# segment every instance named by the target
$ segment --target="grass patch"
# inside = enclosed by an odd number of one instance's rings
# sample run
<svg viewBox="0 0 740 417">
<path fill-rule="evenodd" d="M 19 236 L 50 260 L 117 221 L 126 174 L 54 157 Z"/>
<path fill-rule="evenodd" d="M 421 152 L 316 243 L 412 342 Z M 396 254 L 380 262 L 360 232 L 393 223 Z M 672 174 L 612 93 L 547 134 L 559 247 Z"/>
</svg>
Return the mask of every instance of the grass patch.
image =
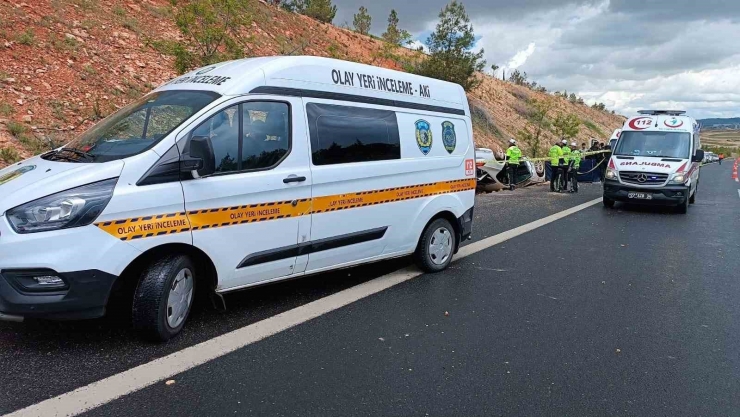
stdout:
<svg viewBox="0 0 740 417">
<path fill-rule="evenodd" d="M 35 40 L 35 34 L 30 28 L 25 31 L 17 35 L 16 40 L 17 43 L 24 45 L 30 46 L 34 44 Z"/>
<path fill-rule="evenodd" d="M 66 116 L 64 113 L 64 105 L 61 101 L 53 100 L 49 102 L 49 107 L 51 108 L 52 114 L 55 118 L 62 121 L 66 121 Z"/>
<path fill-rule="evenodd" d="M 73 4 L 78 6 L 82 9 L 88 11 L 92 10 L 98 7 L 99 4 L 97 0 L 73 0 L 72 3 Z"/>
<path fill-rule="evenodd" d="M 114 14 L 117 16 L 122 17 L 126 15 L 126 11 L 123 7 L 119 5 L 115 5 L 112 9 L 113 14 Z"/>
<path fill-rule="evenodd" d="M 21 160 L 21 158 L 17 150 L 13 148 L 0 148 L 0 160 L 10 165 Z"/>
<path fill-rule="evenodd" d="M 28 131 L 28 129 L 24 124 L 13 121 L 9 121 L 7 124 L 7 128 L 10 133 L 17 138 L 21 137 L 19 136 L 25 135 Z"/>
<path fill-rule="evenodd" d="M 134 18 L 125 18 L 124 20 L 123 18 L 122 26 L 126 29 L 138 34 L 141 32 L 139 25 L 139 21 Z"/>
<path fill-rule="evenodd" d="M 587 128 L 596 133 L 600 136 L 605 136 L 604 132 L 593 122 L 589 120 L 583 119 L 583 123 Z"/>
<path fill-rule="evenodd" d="M 4 116 L 5 117 L 9 116 L 14 113 L 14 108 L 9 104 L 0 102 L 0 116 Z"/>
<path fill-rule="evenodd" d="M 173 17 L 173 15 L 171 7 L 165 6 L 160 7 L 147 4 L 145 6 L 149 13 L 154 16 L 160 19 L 169 19 Z"/>
<path fill-rule="evenodd" d="M 490 134 L 495 137 L 503 138 L 503 134 L 499 129 L 494 122 L 492 117 L 488 113 L 486 109 L 473 103 L 470 103 L 470 107 L 473 125 L 479 128 L 485 132 Z"/>
</svg>

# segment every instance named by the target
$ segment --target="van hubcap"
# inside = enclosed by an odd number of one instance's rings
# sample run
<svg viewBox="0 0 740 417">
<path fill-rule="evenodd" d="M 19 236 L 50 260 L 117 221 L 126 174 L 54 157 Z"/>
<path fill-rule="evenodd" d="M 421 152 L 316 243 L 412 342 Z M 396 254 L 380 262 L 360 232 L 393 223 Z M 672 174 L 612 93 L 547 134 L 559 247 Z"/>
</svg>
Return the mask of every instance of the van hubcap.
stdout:
<svg viewBox="0 0 740 417">
<path fill-rule="evenodd" d="M 187 267 L 179 271 L 173 282 L 168 295 L 167 304 L 167 319 L 168 325 L 172 328 L 178 327 L 184 320 L 190 308 L 193 297 L 193 277 L 192 273 Z"/>
<path fill-rule="evenodd" d="M 452 236 L 449 230 L 443 227 L 438 229 L 433 234 L 429 246 L 429 252 L 431 260 L 434 264 L 439 265 L 443 264 L 448 260 L 452 253 Z"/>
</svg>

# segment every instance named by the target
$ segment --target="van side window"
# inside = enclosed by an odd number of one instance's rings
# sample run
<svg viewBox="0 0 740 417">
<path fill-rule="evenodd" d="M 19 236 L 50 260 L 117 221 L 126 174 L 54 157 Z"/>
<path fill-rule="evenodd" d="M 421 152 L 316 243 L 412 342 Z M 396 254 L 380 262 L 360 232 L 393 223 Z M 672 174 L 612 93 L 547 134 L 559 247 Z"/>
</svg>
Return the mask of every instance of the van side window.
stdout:
<svg viewBox="0 0 740 417">
<path fill-rule="evenodd" d="M 243 132 L 242 169 L 247 170 L 266 168 L 275 165 L 285 157 L 289 151 L 290 146 L 289 123 L 289 110 L 287 104 L 278 102 L 247 102 L 242 105 Z"/>
<path fill-rule="evenodd" d="M 312 152 L 312 160 L 314 165 L 326 165 L 400 159 L 400 139 L 396 114 L 392 111 L 313 103 L 306 105 Z"/>
<path fill-rule="evenodd" d="M 276 165 L 288 154 L 290 148 L 289 107 L 285 102 L 246 102 L 223 109 L 191 132 L 188 154 L 204 159 L 204 168 L 198 172 L 202 176 L 217 173 L 237 172 L 270 168 Z"/>
</svg>

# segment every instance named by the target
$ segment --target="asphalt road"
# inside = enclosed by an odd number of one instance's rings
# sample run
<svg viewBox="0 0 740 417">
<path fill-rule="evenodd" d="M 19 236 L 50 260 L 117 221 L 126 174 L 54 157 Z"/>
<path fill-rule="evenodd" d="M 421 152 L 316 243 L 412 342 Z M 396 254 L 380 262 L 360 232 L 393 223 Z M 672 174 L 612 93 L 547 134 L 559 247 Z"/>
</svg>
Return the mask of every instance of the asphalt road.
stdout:
<svg viewBox="0 0 740 417">
<path fill-rule="evenodd" d="M 157 384 L 91 411 L 89 415 L 473 415 L 524 414 L 732 415 L 740 408 L 740 253 L 740 185 L 730 179 L 731 164 L 703 167 L 699 199 L 686 216 L 663 210 L 619 207 L 611 211 L 595 206 L 461 260 L 444 273 L 421 276 L 174 377 L 175 385 Z M 399 260 L 275 285 L 230 296 L 226 313 L 197 308 L 183 335 L 167 345 L 148 345 L 134 339 L 126 323 L 119 317 L 80 323 L 48 323 L 0 324 L 0 414 L 76 388 L 403 267 L 409 260 Z M 599 185 L 583 185 L 579 195 L 551 195 L 542 187 L 477 197 L 474 241 L 497 234 L 600 196 Z"/>
</svg>

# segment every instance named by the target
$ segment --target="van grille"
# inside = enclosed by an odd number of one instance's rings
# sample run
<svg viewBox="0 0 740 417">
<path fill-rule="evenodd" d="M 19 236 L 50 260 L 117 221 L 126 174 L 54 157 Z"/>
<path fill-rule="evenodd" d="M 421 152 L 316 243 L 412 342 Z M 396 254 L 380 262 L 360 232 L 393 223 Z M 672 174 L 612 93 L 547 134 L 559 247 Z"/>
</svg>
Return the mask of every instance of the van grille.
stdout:
<svg viewBox="0 0 740 417">
<path fill-rule="evenodd" d="M 638 172 L 620 172 L 620 178 L 622 182 L 631 184 L 642 185 L 661 185 L 665 184 L 668 179 L 668 174 L 660 173 Z"/>
</svg>

